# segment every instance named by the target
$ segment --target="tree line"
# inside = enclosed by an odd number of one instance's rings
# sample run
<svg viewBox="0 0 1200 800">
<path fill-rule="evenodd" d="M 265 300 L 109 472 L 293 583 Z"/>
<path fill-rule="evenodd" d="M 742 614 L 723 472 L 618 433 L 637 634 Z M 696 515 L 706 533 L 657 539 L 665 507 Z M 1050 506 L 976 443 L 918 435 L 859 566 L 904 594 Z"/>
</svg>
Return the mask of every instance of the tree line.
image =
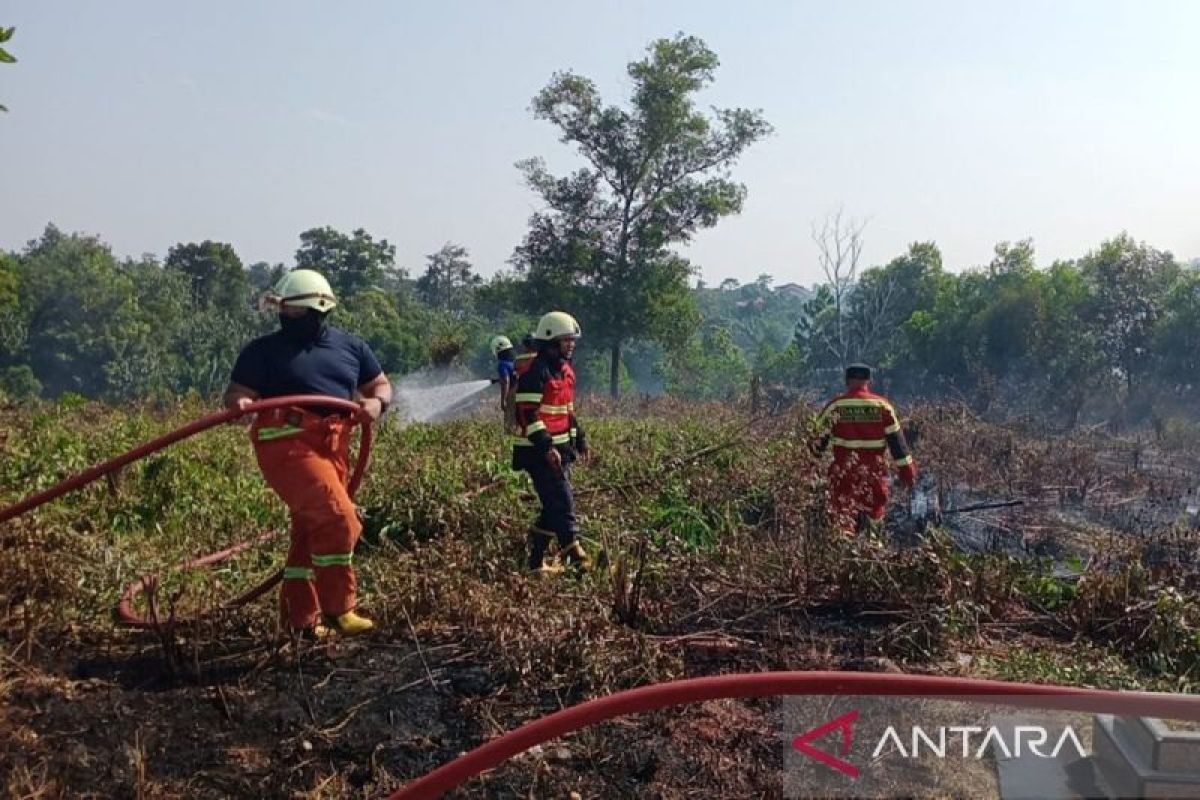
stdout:
<svg viewBox="0 0 1200 800">
<path fill-rule="evenodd" d="M 1199 387 L 1196 343 L 1200 334 L 1200 264 L 1181 264 L 1171 254 L 1121 233 L 1077 258 L 1038 266 L 1032 241 L 999 242 L 989 263 L 954 272 L 946 270 L 935 242 L 917 242 L 886 264 L 866 269 L 846 286 L 827 278 L 802 305 L 793 337 L 780 349 L 778 330 L 760 322 L 734 341 L 751 371 L 784 386 L 828 389 L 848 361 L 863 361 L 878 368 L 881 388 L 899 397 L 961 400 L 982 413 L 1001 411 L 1052 419 L 1072 428 L 1086 417 L 1120 424 L 1196 413 Z M 736 290 L 743 295 L 762 295 L 761 285 Z M 735 331 L 737 326 L 713 322 L 713 327 Z"/>
<path fill-rule="evenodd" d="M 746 398 L 752 379 L 793 391 L 833 389 L 846 362 L 865 361 L 878 369 L 882 388 L 901 398 L 956 397 L 986 413 L 997 408 L 1054 416 L 1071 426 L 1089 412 L 1133 420 L 1197 407 L 1200 330 L 1200 270 L 1123 233 L 1075 259 L 1038 266 L 1032 242 L 999 243 L 990 263 L 960 271 L 946 270 L 935 242 L 917 242 L 886 264 L 864 269 L 847 288 L 828 280 L 813 286 L 775 285 L 769 275 L 747 284 L 694 285 L 671 301 L 687 313 L 670 339 L 628 338 L 617 381 L 629 391 L 666 392 L 693 399 Z M 284 264 L 244 264 L 229 243 L 179 243 L 160 261 L 153 256 L 119 259 L 99 238 L 49 227 L 21 251 L 0 253 L 0 391 L 11 398 L 72 393 L 115 401 L 220 392 L 240 347 L 276 324 L 256 310 L 256 298 L 285 272 Z M 546 307 L 572 307 L 570 295 L 554 297 L 535 275 L 503 270 L 486 280 L 477 273 L 465 248 L 450 242 L 430 256 L 416 277 L 395 264 L 395 246 L 360 229 L 348 233 L 325 227 L 302 232 L 294 265 L 322 270 L 342 300 L 334 321 L 366 338 L 391 374 L 402 375 L 430 365 L 458 364 L 482 375 L 491 369 L 485 342 L 497 331 L 518 337 Z M 585 387 L 602 392 L 612 378 L 609 340 L 586 325 L 579 370 Z"/>
<path fill-rule="evenodd" d="M 1194 345 L 1200 319 L 1198 271 L 1123 233 L 1075 259 L 1038 266 L 1031 241 L 998 244 L 991 263 L 959 271 L 946 270 L 935 242 L 917 242 L 886 264 L 859 269 L 865 227 L 839 212 L 812 226 L 822 280 L 817 286 L 775 285 L 771 278 L 706 286 L 677 248 L 741 208 L 748 190 L 732 179 L 732 167 L 745 151 L 772 132 L 760 111 L 737 108 L 701 111 L 696 96 L 712 83 L 720 61 L 701 39 L 680 34 L 651 43 L 643 58 L 626 65 L 630 95 L 625 104 L 606 104 L 591 80 L 569 71 L 557 73 L 533 99 L 533 115 L 554 125 L 583 166 L 556 176 L 536 157 L 516 165 L 541 203 L 506 266 L 484 280 L 461 245 L 447 242 L 415 275 L 395 261 L 395 246 L 364 231 L 316 227 L 300 233 L 293 265 L 242 262 L 231 244 L 213 241 L 177 243 L 163 257 L 119 258 L 96 236 L 64 232 L 52 225 L 20 251 L 0 252 L 0 392 L 14 398 L 74 393 L 116 401 L 219 392 L 241 345 L 275 325 L 255 308 L 255 299 L 292 265 L 326 273 L 341 301 L 334 322 L 365 337 L 391 375 L 455 363 L 483 375 L 491 369 L 485 342 L 498 332 L 518 339 L 544 310 L 563 307 L 579 317 L 585 333 L 576 364 L 584 390 L 667 392 L 694 399 L 745 398 L 752 383 L 778 392 L 831 391 L 846 363 L 863 360 L 879 369 L 881 387 L 899 397 L 954 397 L 987 412 L 998 408 L 1055 417 L 1070 426 L 1091 415 L 1128 421 L 1195 408 Z"/>
</svg>

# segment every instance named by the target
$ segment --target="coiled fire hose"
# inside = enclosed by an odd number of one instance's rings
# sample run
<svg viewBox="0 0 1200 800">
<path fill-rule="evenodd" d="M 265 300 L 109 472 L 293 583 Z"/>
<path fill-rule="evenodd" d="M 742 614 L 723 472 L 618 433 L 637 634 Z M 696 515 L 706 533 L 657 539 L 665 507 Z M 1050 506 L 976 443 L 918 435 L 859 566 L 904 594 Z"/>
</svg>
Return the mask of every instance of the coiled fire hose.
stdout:
<svg viewBox="0 0 1200 800">
<path fill-rule="evenodd" d="M 240 410 L 228 410 L 214 413 L 93 467 L 0 511 L 0 523 L 16 518 L 42 505 L 180 441 L 248 414 L 284 407 L 300 407 L 317 406 L 347 412 L 360 424 L 361 434 L 357 459 L 347 485 L 348 492 L 352 498 L 359 488 L 368 464 L 373 440 L 372 425 L 365 424 L 361 406 L 348 400 L 318 395 L 296 395 L 259 400 Z M 156 576 L 146 574 L 125 588 L 116 611 L 117 621 L 128 628 L 152 628 L 161 623 L 157 620 L 143 617 L 134 608 L 135 598 L 157 584 Z M 214 553 L 182 562 L 173 567 L 173 571 L 185 571 L 221 563 L 244 551 L 273 538 L 277 533 L 273 531 Z M 267 592 L 283 578 L 281 569 L 261 583 L 222 605 L 223 609 L 235 608 L 253 601 Z M 171 617 L 171 625 L 193 624 L 204 617 L 181 618 Z"/>
<path fill-rule="evenodd" d="M 414 781 L 388 796 L 388 800 L 432 800 L 536 745 L 616 717 L 709 700 L 795 695 L 922 697 L 964 701 L 980 701 L 1014 707 L 1149 716 L 1200 721 L 1200 696 L 1127 692 L 937 676 L 847 672 L 768 672 L 696 678 L 641 687 L 594 699 L 557 712 L 512 730 Z"/>
</svg>

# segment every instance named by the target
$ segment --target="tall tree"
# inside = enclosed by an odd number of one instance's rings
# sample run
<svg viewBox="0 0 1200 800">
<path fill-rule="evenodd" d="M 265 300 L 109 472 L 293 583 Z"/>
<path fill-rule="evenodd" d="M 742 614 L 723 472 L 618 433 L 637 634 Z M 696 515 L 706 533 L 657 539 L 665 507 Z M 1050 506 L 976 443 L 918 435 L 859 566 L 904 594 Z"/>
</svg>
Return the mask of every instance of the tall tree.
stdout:
<svg viewBox="0 0 1200 800">
<path fill-rule="evenodd" d="M 713 81 L 719 58 L 698 38 L 681 35 L 651 43 L 646 57 L 627 66 L 633 93 L 628 108 L 604 105 L 593 81 L 570 72 L 557 73 L 533 101 L 534 117 L 550 121 L 561 131 L 561 141 L 574 146 L 588 165 L 563 178 L 551 175 L 542 159 L 533 158 L 517 165 L 548 208 L 533 215 L 525 241 L 517 248 L 512 262 L 526 273 L 541 304 L 567 304 L 582 317 L 587 337 L 607 348 L 610 355 L 610 393 L 618 395 L 622 347 L 633 338 L 682 341 L 698 322 L 687 283 L 694 270 L 689 263 L 671 252 L 670 246 L 690 241 L 698 230 L 715 225 L 721 217 L 741 211 L 746 189 L 729 179 L 729 168 L 747 148 L 772 130 L 757 110 L 723 109 L 707 115 L 697 110 L 694 95 Z"/>
<path fill-rule="evenodd" d="M 1180 271 L 1171 254 L 1134 241 L 1127 233 L 1101 244 L 1100 249 L 1082 258 L 1080 268 L 1093 297 L 1088 320 L 1097 333 L 1102 349 L 1111 357 L 1111 365 L 1121 376 L 1125 385 L 1127 400 L 1131 400 L 1138 387 L 1138 380 L 1149 367 L 1149 350 L 1153 333 L 1163 309 L 1170 284 Z"/>
<path fill-rule="evenodd" d="M 40 239 L 30 242 L 20 261 L 21 304 L 28 324 L 27 350 L 29 362 L 39 380 L 53 396 L 70 391 L 93 395 L 119 396 L 121 389 L 113 380 L 110 365 L 150 351 L 157 345 L 156 332 L 140 317 L 133 278 L 120 268 L 110 249 L 97 238 L 75 234 L 66 235 L 50 224 Z"/>
<path fill-rule="evenodd" d="M 1155 331 L 1156 368 L 1161 378 L 1161 385 L 1172 388 L 1177 395 L 1194 400 L 1200 390 L 1200 351 L 1196 345 L 1200 332 L 1200 274 L 1190 270 L 1181 274 L 1166 299 L 1164 315 Z"/>
<path fill-rule="evenodd" d="M 207 241 L 200 243 L 179 244 L 170 248 L 164 263 L 165 270 L 182 272 L 189 282 L 192 301 L 197 307 L 207 309 L 215 306 L 232 311 L 247 307 L 249 300 L 249 284 L 240 259 L 230 244 Z"/>
<path fill-rule="evenodd" d="M 387 373 L 398 376 L 405 374 L 427 363 L 434 313 L 408 296 L 400 297 L 382 292 L 361 292 L 338 308 L 339 325 L 366 339 Z"/>
<path fill-rule="evenodd" d="M 879 365 L 895 349 L 893 339 L 899 319 L 897 311 L 899 288 L 893 274 L 884 268 L 872 268 L 863 273 L 851 296 L 848 309 L 843 310 L 846 315 L 845 323 L 851 332 L 852 352 L 855 360 Z"/>
<path fill-rule="evenodd" d="M 474 292 L 483 282 L 481 277 L 473 272 L 472 266 L 467 257 L 469 253 L 464 247 L 447 242 L 438 252 L 428 255 L 426 271 L 416 282 L 416 290 L 419 297 L 430 306 L 462 316 L 471 310 Z"/>
<path fill-rule="evenodd" d="M 264 261 L 260 261 L 249 265 L 247 272 L 247 279 L 253 290 L 264 291 L 276 285 L 287 271 L 283 264 L 279 263 L 272 265 Z"/>
<path fill-rule="evenodd" d="M 296 254 L 296 267 L 316 270 L 326 277 L 339 298 L 348 299 L 362 290 L 381 285 L 389 273 L 394 273 L 395 247 L 383 239 L 377 241 L 363 229 L 356 229 L 350 236 L 327 226 L 308 230 L 300 234 L 301 245 Z"/>
<path fill-rule="evenodd" d="M 15 257 L 5 252 L 0 252 L 0 365 L 10 362 L 16 362 L 21 356 L 27 337 L 27 324 L 21 310 L 19 264 Z"/>
<path fill-rule="evenodd" d="M 692 399 L 730 399 L 747 390 L 751 369 L 741 349 L 737 347 L 729 329 L 720 325 L 708 326 L 693 337 L 683 346 L 669 352 L 661 369 L 668 390 L 674 394 Z"/>
<path fill-rule="evenodd" d="M 1076 426 L 1086 405 L 1094 398 L 1112 395 L 1113 374 L 1111 365 L 1107 363 L 1096 326 L 1080 323 L 1086 317 L 1092 301 L 1089 286 L 1077 267 L 1073 263 L 1060 261 L 1050 267 L 1043 283 L 1047 314 L 1046 332 L 1042 338 L 1039 360 L 1043 366 L 1044 384 L 1039 388 L 1049 407 L 1057 407 L 1063 410 L 1069 429 Z"/>
<path fill-rule="evenodd" d="M 531 331 L 536 320 L 537 308 L 530 306 L 526 282 L 516 273 L 502 270 L 497 272 L 488 280 L 480 285 L 474 292 L 474 311 L 489 322 L 498 323 L 505 321 L 514 316 L 521 317 L 520 326 L 526 332 Z"/>
<path fill-rule="evenodd" d="M 1025 274 L 1033 272 L 1036 268 L 1033 240 L 1027 238 L 1014 243 L 1005 241 L 997 244 L 994 249 L 994 257 L 989 266 L 989 273 L 994 276 L 1009 274 Z"/>
<path fill-rule="evenodd" d="M 920 365 L 912 364 L 901 328 L 916 310 L 932 308 L 940 280 L 944 278 L 940 251 L 934 242 L 912 242 L 906 253 L 893 259 L 882 268 L 873 268 L 864 272 L 850 300 L 850 322 L 858 343 L 859 357 L 868 362 L 893 369 L 893 386 L 915 377 Z"/>
</svg>

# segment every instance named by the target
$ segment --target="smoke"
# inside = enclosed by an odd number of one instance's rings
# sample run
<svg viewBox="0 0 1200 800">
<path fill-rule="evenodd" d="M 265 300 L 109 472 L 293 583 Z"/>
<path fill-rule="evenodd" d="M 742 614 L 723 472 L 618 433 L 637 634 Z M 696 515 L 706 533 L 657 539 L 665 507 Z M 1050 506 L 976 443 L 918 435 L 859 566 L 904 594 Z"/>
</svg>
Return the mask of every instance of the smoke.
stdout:
<svg viewBox="0 0 1200 800">
<path fill-rule="evenodd" d="M 468 415 L 476 408 L 480 394 L 491 385 L 491 380 L 463 380 L 470 375 L 450 368 L 431 368 L 412 373 L 393 383 L 395 413 L 403 424 L 440 421 Z"/>
</svg>

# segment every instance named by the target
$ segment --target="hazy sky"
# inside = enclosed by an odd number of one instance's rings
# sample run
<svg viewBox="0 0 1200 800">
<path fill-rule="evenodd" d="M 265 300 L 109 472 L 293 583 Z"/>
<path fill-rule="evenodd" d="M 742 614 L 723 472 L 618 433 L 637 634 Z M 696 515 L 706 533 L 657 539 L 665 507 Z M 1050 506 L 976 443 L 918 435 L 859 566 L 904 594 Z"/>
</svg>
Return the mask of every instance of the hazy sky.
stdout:
<svg viewBox="0 0 1200 800">
<path fill-rule="evenodd" d="M 1200 2 L 960 2 L 443 2 L 65 2 L 18 0 L 0 8 L 0 23 L 18 28 L 9 48 L 21 62 L 0 69 L 0 175 L 0 247 L 19 248 L 52 220 L 62 228 L 100 234 L 120 255 L 163 254 L 172 243 L 209 238 L 231 242 L 245 261 L 291 261 L 301 231 L 312 226 L 361 227 L 398 245 L 398 262 L 415 269 L 447 240 L 465 245 L 485 275 L 504 265 L 536 204 L 512 164 L 538 154 L 562 169 L 574 163 L 548 123 L 532 120 L 528 102 L 556 70 L 569 68 L 595 79 L 608 101 L 623 101 L 629 85 L 623 68 L 654 38 L 682 31 L 704 38 L 723 62 L 705 104 L 761 108 L 777 130 L 734 168 L 750 192 L 744 213 L 702 233 L 688 252 L 708 281 L 770 273 L 780 282 L 818 279 L 809 223 L 833 208 L 869 218 L 865 262 L 883 263 L 915 240 L 936 239 L 952 269 L 986 263 L 996 241 L 1033 237 L 1040 262 L 1081 255 L 1121 229 L 1184 258 L 1200 257 Z"/>
</svg>

